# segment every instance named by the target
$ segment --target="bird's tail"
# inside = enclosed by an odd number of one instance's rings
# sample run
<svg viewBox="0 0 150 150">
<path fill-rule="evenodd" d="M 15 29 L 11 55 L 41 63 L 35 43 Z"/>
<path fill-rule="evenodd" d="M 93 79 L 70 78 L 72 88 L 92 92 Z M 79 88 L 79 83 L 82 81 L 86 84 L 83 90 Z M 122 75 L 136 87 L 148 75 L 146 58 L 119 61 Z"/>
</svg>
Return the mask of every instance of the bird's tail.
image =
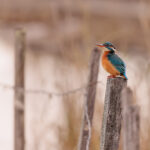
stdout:
<svg viewBox="0 0 150 150">
<path fill-rule="evenodd" d="M 125 75 L 127 74 L 122 74 L 124 75 L 120 75 L 126 80 L 128 80 L 127 76 Z"/>
</svg>

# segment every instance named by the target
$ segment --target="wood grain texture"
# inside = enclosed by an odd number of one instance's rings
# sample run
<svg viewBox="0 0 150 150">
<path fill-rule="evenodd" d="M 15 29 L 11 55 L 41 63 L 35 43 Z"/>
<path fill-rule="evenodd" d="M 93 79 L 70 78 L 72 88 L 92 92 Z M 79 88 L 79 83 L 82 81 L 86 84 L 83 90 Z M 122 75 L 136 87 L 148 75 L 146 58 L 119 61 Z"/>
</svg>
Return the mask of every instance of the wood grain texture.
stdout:
<svg viewBox="0 0 150 150">
<path fill-rule="evenodd" d="M 79 142 L 79 150 L 87 150 L 89 149 L 89 145 L 91 133 L 91 129 L 93 116 L 95 100 L 96 92 L 97 81 L 99 69 L 100 52 L 96 47 L 92 52 L 90 64 L 89 69 L 88 86 L 86 90 L 85 97 L 85 101 L 84 112 L 82 125 Z"/>
<path fill-rule="evenodd" d="M 122 97 L 123 117 L 123 150 L 139 150 L 140 148 L 140 131 L 140 119 L 139 110 L 139 106 L 133 104 L 133 95 L 131 90 L 129 89 L 131 88 L 125 88 L 122 93 Z"/>
<path fill-rule="evenodd" d="M 25 50 L 25 33 L 20 29 L 19 28 L 16 32 L 15 51 L 15 86 L 14 103 L 14 141 L 14 150 L 24 150 L 25 145 L 25 141 L 24 124 L 24 68 Z"/>
<path fill-rule="evenodd" d="M 107 81 L 107 85 L 106 89 L 105 100 L 104 109 L 102 126 L 100 144 L 100 150 L 118 150 L 120 136 L 121 124 L 121 94 L 122 90 L 126 87 L 127 81 L 122 78 L 118 78 L 120 77 L 116 78 L 108 78 Z"/>
</svg>

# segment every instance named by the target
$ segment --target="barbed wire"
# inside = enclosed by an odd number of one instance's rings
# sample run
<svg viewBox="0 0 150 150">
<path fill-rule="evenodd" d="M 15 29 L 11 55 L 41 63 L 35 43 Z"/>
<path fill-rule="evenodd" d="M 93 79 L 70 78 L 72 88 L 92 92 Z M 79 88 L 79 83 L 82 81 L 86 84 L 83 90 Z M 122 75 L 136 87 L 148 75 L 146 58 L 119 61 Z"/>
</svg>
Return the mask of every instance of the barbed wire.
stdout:
<svg viewBox="0 0 150 150">
<path fill-rule="evenodd" d="M 52 92 L 47 90 L 39 89 L 24 89 L 21 87 L 16 87 L 12 85 L 7 84 L 0 82 L 0 86 L 2 89 L 6 89 L 21 92 L 19 93 L 30 94 L 38 94 L 47 95 L 51 97 L 52 96 L 65 96 L 73 94 L 81 91 L 86 89 L 87 88 L 91 86 L 95 86 L 94 85 L 102 83 L 101 81 L 97 81 L 97 82 L 89 84 L 82 86 L 81 87 L 66 91 L 67 92 Z"/>
</svg>

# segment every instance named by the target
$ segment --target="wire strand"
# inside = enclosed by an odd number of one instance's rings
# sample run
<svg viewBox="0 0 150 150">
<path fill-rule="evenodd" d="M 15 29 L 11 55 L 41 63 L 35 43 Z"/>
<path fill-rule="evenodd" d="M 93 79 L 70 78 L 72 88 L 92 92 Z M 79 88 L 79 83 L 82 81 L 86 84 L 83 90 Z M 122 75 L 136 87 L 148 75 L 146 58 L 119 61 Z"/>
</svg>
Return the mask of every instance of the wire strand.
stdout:
<svg viewBox="0 0 150 150">
<path fill-rule="evenodd" d="M 83 86 L 82 86 L 78 88 L 74 89 L 64 92 L 61 93 L 57 92 L 49 92 L 51 91 L 40 89 L 42 90 L 34 89 L 24 89 L 20 87 L 11 86 L 11 85 L 0 82 L 0 87 L 4 89 L 7 89 L 16 91 L 21 92 L 25 94 L 41 94 L 51 96 L 64 96 L 76 93 L 86 89 L 87 88 L 91 86 L 93 86 L 97 84 L 102 83 L 101 81 L 96 81 L 98 82 L 93 83 Z"/>
</svg>

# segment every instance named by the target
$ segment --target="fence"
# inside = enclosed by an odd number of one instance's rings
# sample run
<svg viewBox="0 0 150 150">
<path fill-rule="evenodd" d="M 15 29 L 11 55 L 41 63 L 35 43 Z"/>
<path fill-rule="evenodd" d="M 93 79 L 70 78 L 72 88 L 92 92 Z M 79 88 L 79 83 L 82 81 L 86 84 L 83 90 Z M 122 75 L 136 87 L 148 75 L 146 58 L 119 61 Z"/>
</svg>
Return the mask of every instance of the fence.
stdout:
<svg viewBox="0 0 150 150">
<path fill-rule="evenodd" d="M 96 47 L 92 52 L 90 64 L 89 69 L 89 76 L 87 85 L 79 88 L 62 93 L 58 93 L 41 90 L 25 89 L 24 84 L 24 75 L 25 53 L 25 32 L 19 29 L 16 33 L 15 56 L 15 86 L 11 86 L 0 83 L 3 88 L 11 89 L 15 91 L 14 98 L 14 142 L 14 150 L 25 150 L 25 135 L 24 116 L 25 112 L 24 105 L 25 104 L 24 97 L 25 93 L 39 94 L 45 94 L 49 96 L 63 96 L 77 92 L 86 89 L 83 119 L 80 136 L 78 144 L 78 150 L 89 150 L 92 130 L 92 123 L 94 112 L 95 99 L 96 91 L 96 86 L 99 82 L 97 81 L 99 69 L 100 52 Z M 132 92 L 127 86 L 127 81 L 122 78 L 109 78 L 107 81 L 106 93 L 105 98 L 103 118 L 102 125 L 100 143 L 100 150 L 117 150 L 119 146 L 121 126 L 123 125 L 123 150 L 140 150 L 139 141 L 139 133 L 140 123 L 139 108 L 137 105 L 133 105 L 132 100 L 133 100 L 132 96 Z"/>
</svg>

